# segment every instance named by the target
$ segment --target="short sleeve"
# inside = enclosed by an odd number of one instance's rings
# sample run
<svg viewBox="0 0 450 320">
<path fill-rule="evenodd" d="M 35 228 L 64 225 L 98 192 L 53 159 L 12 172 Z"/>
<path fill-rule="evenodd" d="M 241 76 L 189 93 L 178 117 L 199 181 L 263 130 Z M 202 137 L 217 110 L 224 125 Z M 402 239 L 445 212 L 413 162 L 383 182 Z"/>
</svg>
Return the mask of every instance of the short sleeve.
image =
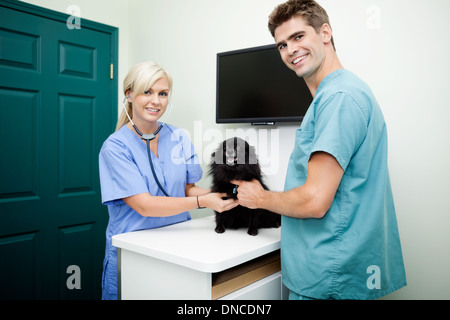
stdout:
<svg viewBox="0 0 450 320">
<path fill-rule="evenodd" d="M 122 202 L 123 198 L 142 193 L 148 192 L 147 186 L 128 148 L 119 142 L 112 140 L 107 140 L 102 148 L 99 157 L 99 168 L 101 188 L 102 198 L 102 203 L 107 205 L 116 203 L 117 201 Z"/>
<path fill-rule="evenodd" d="M 189 183 L 194 183 L 198 182 L 202 178 L 203 172 L 200 165 L 199 161 L 199 157 L 195 151 L 194 147 L 189 141 L 189 146 L 187 150 L 191 150 L 186 154 L 186 182 Z"/>
<path fill-rule="evenodd" d="M 332 96 L 323 104 L 316 111 L 314 133 L 314 139 L 312 145 L 311 153 L 322 151 L 330 154 L 335 157 L 342 168 L 346 169 L 353 155 L 357 150 L 363 141 L 367 133 L 367 120 L 362 111 L 361 107 L 349 94 L 340 92 Z"/>
</svg>

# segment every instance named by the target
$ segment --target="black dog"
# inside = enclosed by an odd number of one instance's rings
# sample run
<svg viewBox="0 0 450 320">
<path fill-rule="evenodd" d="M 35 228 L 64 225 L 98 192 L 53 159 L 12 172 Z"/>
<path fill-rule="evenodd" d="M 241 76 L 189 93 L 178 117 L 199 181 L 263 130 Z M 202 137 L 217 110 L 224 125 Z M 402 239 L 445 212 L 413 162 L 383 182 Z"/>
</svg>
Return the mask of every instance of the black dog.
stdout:
<svg viewBox="0 0 450 320">
<path fill-rule="evenodd" d="M 268 190 L 267 186 L 263 183 L 262 178 L 261 171 L 254 148 L 249 145 L 246 141 L 240 138 L 234 137 L 222 142 L 217 150 L 212 153 L 212 160 L 209 173 L 213 178 L 211 192 L 227 193 L 227 198 L 237 199 L 236 190 L 236 186 L 230 183 L 231 180 L 237 180 L 250 181 L 254 179 L 258 180 L 264 189 Z M 281 224 L 281 216 L 272 212 L 262 209 L 250 209 L 239 205 L 231 210 L 221 213 L 215 212 L 216 222 L 215 232 L 222 233 L 227 229 L 248 228 L 248 234 L 253 236 L 258 234 L 258 228 L 266 228 L 279 227 Z"/>
</svg>

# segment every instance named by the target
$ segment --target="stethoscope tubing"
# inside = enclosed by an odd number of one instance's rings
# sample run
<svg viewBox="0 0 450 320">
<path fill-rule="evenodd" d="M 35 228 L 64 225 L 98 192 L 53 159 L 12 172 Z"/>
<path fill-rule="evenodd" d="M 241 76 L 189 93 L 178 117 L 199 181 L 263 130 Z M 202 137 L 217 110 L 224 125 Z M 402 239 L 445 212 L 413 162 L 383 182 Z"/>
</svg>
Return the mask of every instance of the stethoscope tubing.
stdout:
<svg viewBox="0 0 450 320">
<path fill-rule="evenodd" d="M 158 178 L 154 168 L 150 150 L 150 141 L 152 140 L 146 139 L 145 140 L 143 136 L 140 138 L 146 141 L 147 149 L 147 151 L 149 162 L 153 176 L 158 186 L 165 196 L 169 197 L 168 193 L 165 190 L 162 186 Z M 156 136 L 163 126 L 162 124 L 153 135 L 154 135 L 153 140 L 155 136 Z"/>
<path fill-rule="evenodd" d="M 165 196 L 169 197 L 168 193 L 165 190 L 162 186 L 159 180 L 155 171 L 151 155 L 150 145 L 150 141 L 153 140 L 160 131 L 163 128 L 164 124 L 161 124 L 156 131 L 152 134 L 142 134 L 140 131 L 133 122 L 127 111 L 125 107 L 125 104 L 126 98 L 125 98 L 122 105 L 129 120 L 136 132 L 141 138 L 141 139 L 145 141 L 147 146 L 147 151 L 148 159 L 153 176 L 159 188 L 163 193 Z"/>
</svg>

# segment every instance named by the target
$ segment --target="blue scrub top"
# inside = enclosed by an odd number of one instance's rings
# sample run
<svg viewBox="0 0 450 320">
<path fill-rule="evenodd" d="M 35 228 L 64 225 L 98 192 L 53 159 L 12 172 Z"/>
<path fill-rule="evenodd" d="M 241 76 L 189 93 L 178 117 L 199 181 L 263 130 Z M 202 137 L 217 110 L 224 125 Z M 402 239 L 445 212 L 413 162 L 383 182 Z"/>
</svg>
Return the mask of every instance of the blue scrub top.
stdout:
<svg viewBox="0 0 450 320">
<path fill-rule="evenodd" d="M 395 210 L 387 163 L 388 146 L 386 125 L 380 108 L 371 91 L 366 84 L 349 71 L 337 70 L 323 79 L 296 135 L 295 144 L 289 163 L 285 186 L 286 191 L 302 185 L 306 182 L 308 161 L 314 152 L 322 151 L 333 155 L 345 171 L 330 209 L 322 219 L 298 219 L 282 216 L 282 262 L 283 282 L 292 291 L 299 295 L 317 299 L 374 299 L 390 293 L 406 285 L 406 279 Z"/>
<path fill-rule="evenodd" d="M 155 196 L 165 196 L 157 185 L 153 176 L 148 159 L 146 143 L 125 125 L 109 137 L 104 143 L 99 156 L 99 165 L 102 199 L 102 203 L 108 206 L 109 216 L 109 221 L 106 232 L 106 244 L 105 257 L 103 265 L 102 294 L 102 299 L 117 299 L 117 249 L 110 244 L 112 236 L 118 234 L 145 229 L 156 228 L 184 221 L 190 220 L 189 211 L 170 217 L 143 217 L 124 203 L 123 198 L 143 193 L 149 193 Z M 171 125 L 165 124 L 159 133 L 158 152 L 159 158 L 151 152 L 152 159 L 156 173 L 161 184 L 171 197 L 185 197 L 185 190 L 186 184 L 199 182 L 203 174 L 198 157 L 190 140 L 184 131 Z"/>
</svg>

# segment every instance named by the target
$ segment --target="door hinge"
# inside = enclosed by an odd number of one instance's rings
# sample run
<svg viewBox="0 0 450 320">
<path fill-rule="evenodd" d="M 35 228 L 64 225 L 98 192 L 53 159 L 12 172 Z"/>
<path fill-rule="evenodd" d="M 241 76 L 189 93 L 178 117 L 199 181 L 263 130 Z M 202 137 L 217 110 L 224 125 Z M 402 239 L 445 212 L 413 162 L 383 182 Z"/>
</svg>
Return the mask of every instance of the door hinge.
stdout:
<svg viewBox="0 0 450 320">
<path fill-rule="evenodd" d="M 114 77 L 114 65 L 112 64 L 110 64 L 110 79 L 112 80 Z"/>
</svg>

